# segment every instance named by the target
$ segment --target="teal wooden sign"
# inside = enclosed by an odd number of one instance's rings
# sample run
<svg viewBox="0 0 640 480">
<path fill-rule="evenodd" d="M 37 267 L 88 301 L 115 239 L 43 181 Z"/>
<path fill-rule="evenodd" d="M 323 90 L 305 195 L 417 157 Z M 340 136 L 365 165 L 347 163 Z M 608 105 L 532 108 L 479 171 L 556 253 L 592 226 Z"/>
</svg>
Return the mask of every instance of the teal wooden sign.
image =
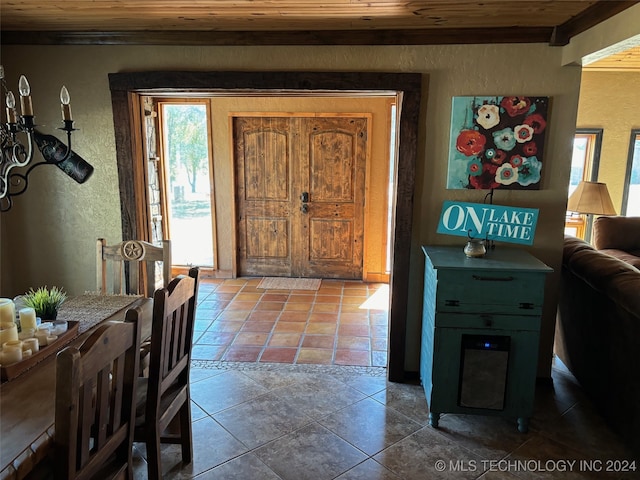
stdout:
<svg viewBox="0 0 640 480">
<path fill-rule="evenodd" d="M 437 233 L 529 245 L 533 244 L 534 237 L 538 216 L 539 209 L 521 208 L 489 204 L 483 204 L 449 201 L 444 201 L 438 226 Z"/>
</svg>

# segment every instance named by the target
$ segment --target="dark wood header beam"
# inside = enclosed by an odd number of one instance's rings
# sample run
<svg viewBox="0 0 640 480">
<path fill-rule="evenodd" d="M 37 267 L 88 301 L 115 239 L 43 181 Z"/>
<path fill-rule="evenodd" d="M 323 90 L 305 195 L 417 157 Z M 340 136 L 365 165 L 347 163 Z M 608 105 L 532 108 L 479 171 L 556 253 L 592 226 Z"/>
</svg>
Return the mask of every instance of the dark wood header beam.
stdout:
<svg viewBox="0 0 640 480">
<path fill-rule="evenodd" d="M 38 31 L 33 32 L 15 31 L 3 31 L 0 36 L 3 45 L 182 45 L 205 46 L 244 46 L 289 45 L 420 45 L 455 44 L 524 43 L 549 43 L 553 32 L 553 27 L 522 27 L 520 28 L 479 28 L 461 29 L 457 28 L 386 30 L 348 30 L 282 31 L 144 31 L 88 32 Z"/>
</svg>

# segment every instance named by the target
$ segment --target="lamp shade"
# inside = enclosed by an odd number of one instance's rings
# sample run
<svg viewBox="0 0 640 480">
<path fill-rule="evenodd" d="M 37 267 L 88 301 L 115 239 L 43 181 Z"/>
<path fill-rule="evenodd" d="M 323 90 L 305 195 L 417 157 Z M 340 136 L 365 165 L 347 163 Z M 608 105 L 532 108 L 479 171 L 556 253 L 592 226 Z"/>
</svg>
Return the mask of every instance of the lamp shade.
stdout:
<svg viewBox="0 0 640 480">
<path fill-rule="evenodd" d="M 611 200 L 607 187 L 605 183 L 585 181 L 581 181 L 576 189 L 568 199 L 567 210 L 583 214 L 610 215 L 617 215 Z"/>
</svg>

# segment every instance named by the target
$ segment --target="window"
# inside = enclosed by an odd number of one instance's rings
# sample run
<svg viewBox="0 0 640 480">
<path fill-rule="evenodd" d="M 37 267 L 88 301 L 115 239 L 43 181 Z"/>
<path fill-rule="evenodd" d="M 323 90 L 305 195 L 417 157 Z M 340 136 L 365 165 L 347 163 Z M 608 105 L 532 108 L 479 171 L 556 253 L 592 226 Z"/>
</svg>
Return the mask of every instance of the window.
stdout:
<svg viewBox="0 0 640 480">
<path fill-rule="evenodd" d="M 577 129 L 574 138 L 570 177 L 568 192 L 568 197 L 572 194 L 582 180 L 593 181 L 597 181 L 600 154 L 602 141 L 603 129 Z M 583 215 L 577 215 L 572 212 L 567 212 L 565 227 L 565 233 L 571 235 L 581 238 L 589 238 L 590 224 L 591 218 L 588 224 Z"/>
<path fill-rule="evenodd" d="M 581 180 L 593 181 L 597 180 L 599 161 L 602 139 L 602 129 L 577 129 L 574 137 L 574 141 L 569 188 L 569 197 Z"/>
<path fill-rule="evenodd" d="M 623 195 L 621 214 L 624 216 L 640 216 L 640 129 L 634 129 L 631 133 Z"/>
</svg>

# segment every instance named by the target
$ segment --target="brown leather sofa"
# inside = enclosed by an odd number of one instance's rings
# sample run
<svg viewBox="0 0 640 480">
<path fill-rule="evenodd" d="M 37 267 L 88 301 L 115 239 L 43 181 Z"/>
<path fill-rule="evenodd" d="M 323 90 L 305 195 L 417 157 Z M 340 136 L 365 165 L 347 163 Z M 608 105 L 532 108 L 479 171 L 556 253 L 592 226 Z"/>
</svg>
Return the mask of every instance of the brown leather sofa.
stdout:
<svg viewBox="0 0 640 480">
<path fill-rule="evenodd" d="M 580 239 L 566 235 L 564 239 L 561 288 L 556 327 L 555 353 L 574 375 L 612 428 L 621 435 L 636 457 L 640 459 L 640 361 L 640 270 L 631 264 L 640 265 L 640 217 L 627 218 L 599 217 L 594 224 L 594 242 L 601 250 Z"/>
<path fill-rule="evenodd" d="M 594 221 L 593 230 L 593 243 L 596 249 L 608 254 L 616 257 L 640 269 L 640 217 L 619 217 L 603 216 L 598 218 Z"/>
</svg>

